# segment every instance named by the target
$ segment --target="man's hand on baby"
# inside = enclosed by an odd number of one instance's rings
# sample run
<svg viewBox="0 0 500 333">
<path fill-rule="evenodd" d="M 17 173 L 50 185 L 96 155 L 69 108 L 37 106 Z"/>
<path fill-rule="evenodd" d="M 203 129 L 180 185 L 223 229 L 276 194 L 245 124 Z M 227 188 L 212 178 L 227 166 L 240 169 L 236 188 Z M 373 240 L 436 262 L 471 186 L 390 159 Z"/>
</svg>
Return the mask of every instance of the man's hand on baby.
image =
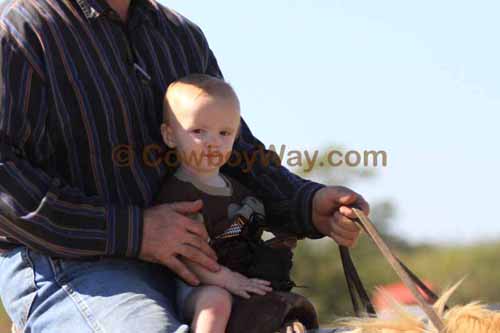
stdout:
<svg viewBox="0 0 500 333">
<path fill-rule="evenodd" d="M 268 292 L 272 292 L 271 284 L 269 281 L 253 278 L 249 278 L 237 272 L 231 270 L 223 266 L 221 269 L 222 274 L 222 278 L 221 285 L 223 287 L 232 293 L 247 299 L 250 298 L 250 293 L 252 293 L 260 295 L 264 295 Z"/>
<path fill-rule="evenodd" d="M 184 215 L 198 212 L 202 206 L 202 201 L 198 200 L 191 202 L 177 202 L 169 204 L 161 204 L 144 210 L 143 236 L 139 258 L 142 260 L 161 264 L 168 267 L 187 282 L 193 285 L 199 284 L 199 280 L 193 272 L 183 263 L 179 260 L 178 256 L 181 256 L 201 265 L 212 272 L 216 272 L 220 270 L 215 253 L 208 243 L 208 234 L 203 223 L 192 220 Z"/>
</svg>

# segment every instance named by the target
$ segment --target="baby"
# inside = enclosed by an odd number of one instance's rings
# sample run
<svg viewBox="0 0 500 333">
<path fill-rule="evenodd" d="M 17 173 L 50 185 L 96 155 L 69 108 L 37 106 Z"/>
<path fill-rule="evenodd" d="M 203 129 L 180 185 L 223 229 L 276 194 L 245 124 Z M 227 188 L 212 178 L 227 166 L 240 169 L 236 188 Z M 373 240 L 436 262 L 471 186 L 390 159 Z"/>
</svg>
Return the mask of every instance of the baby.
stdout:
<svg viewBox="0 0 500 333">
<path fill-rule="evenodd" d="M 174 82 L 168 87 L 164 100 L 164 122 L 161 126 L 162 137 L 167 146 L 176 150 L 178 167 L 174 174 L 166 179 L 156 200 L 156 204 L 203 199 L 202 212 L 190 217 L 204 223 L 210 238 L 210 244 L 214 249 L 222 267 L 219 272 L 213 273 L 194 263 L 184 259 L 185 264 L 195 273 L 201 282 L 201 286 L 193 287 L 178 279 L 177 303 L 183 319 L 191 322 L 193 332 L 225 333 L 233 302 L 232 294 L 248 299 L 253 294 L 264 295 L 274 289 L 289 291 L 294 283 L 288 278 L 291 267 L 291 250 L 287 248 L 269 250 L 264 247 L 261 239 L 264 214 L 263 204 L 245 187 L 234 179 L 219 172 L 220 167 L 229 160 L 240 125 L 240 108 L 238 99 L 232 88 L 223 80 L 200 74 L 194 74 Z"/>
</svg>

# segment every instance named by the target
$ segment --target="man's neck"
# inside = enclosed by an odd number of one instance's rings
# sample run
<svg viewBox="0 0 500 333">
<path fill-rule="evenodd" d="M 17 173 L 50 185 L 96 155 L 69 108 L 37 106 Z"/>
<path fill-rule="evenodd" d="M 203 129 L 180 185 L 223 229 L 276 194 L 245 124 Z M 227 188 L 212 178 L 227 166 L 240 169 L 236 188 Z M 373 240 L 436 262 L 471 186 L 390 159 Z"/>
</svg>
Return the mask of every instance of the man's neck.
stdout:
<svg viewBox="0 0 500 333">
<path fill-rule="evenodd" d="M 128 18 L 128 14 L 131 1 L 132 0 L 106 0 L 110 7 L 117 12 L 123 22 L 126 22 Z"/>
</svg>

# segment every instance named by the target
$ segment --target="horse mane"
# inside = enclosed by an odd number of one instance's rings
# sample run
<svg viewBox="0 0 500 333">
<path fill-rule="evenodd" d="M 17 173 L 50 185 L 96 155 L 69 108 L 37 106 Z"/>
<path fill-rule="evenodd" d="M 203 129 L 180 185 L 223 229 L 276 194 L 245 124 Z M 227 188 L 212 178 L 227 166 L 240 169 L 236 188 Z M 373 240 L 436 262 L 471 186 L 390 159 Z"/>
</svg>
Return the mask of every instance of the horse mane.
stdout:
<svg viewBox="0 0 500 333">
<path fill-rule="evenodd" d="M 352 318 L 340 319 L 338 322 L 340 326 L 352 329 L 351 333 L 496 333 L 500 332 L 500 312 L 490 310 L 484 305 L 478 302 L 472 302 L 465 305 L 457 305 L 445 312 L 445 304 L 462 282 L 462 280 L 443 293 L 441 297 L 436 301 L 433 307 L 439 317 L 443 322 L 445 327 L 443 332 L 439 332 L 430 322 L 427 324 L 424 319 L 404 309 L 404 307 L 389 295 L 385 292 L 384 296 L 390 305 L 391 311 L 393 318 L 387 319 L 371 317 L 365 318 Z"/>
</svg>

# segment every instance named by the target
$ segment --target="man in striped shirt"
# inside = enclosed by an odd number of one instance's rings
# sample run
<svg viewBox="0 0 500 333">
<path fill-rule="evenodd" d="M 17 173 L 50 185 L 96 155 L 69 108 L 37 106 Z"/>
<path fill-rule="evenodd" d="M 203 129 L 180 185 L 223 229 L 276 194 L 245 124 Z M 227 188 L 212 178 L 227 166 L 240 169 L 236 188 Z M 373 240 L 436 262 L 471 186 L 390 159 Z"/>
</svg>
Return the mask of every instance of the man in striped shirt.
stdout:
<svg viewBox="0 0 500 333">
<path fill-rule="evenodd" d="M 160 187 L 161 180 L 174 171 L 167 163 L 154 163 L 167 151 L 161 140 L 162 96 L 169 83 L 192 72 L 222 76 L 215 58 L 201 30 L 186 18 L 152 0 L 7 0 L 0 3 L 0 249 L 0 295 L 7 311 L 17 327 L 36 332 L 55 332 L 69 330 L 76 332 L 185 332 L 189 328 L 177 322 L 172 303 L 172 271 L 194 285 L 198 279 L 176 257 L 182 256 L 215 271 L 219 270 L 214 253 L 206 243 L 207 235 L 205 228 L 184 216 L 201 208 L 202 202 L 181 202 L 167 205 L 151 206 L 152 199 Z M 319 238 L 326 235 L 343 245 L 352 246 L 360 232 L 352 221 L 354 215 L 349 206 L 358 206 L 368 213 L 368 206 L 361 196 L 343 187 L 326 186 L 302 179 L 278 164 L 266 164 L 259 160 L 249 169 L 245 162 L 224 166 L 223 170 L 253 190 L 264 202 L 267 215 L 275 226 L 301 237 Z M 259 157 L 263 146 L 242 119 L 242 132 L 234 147 L 237 152 Z"/>
</svg>

